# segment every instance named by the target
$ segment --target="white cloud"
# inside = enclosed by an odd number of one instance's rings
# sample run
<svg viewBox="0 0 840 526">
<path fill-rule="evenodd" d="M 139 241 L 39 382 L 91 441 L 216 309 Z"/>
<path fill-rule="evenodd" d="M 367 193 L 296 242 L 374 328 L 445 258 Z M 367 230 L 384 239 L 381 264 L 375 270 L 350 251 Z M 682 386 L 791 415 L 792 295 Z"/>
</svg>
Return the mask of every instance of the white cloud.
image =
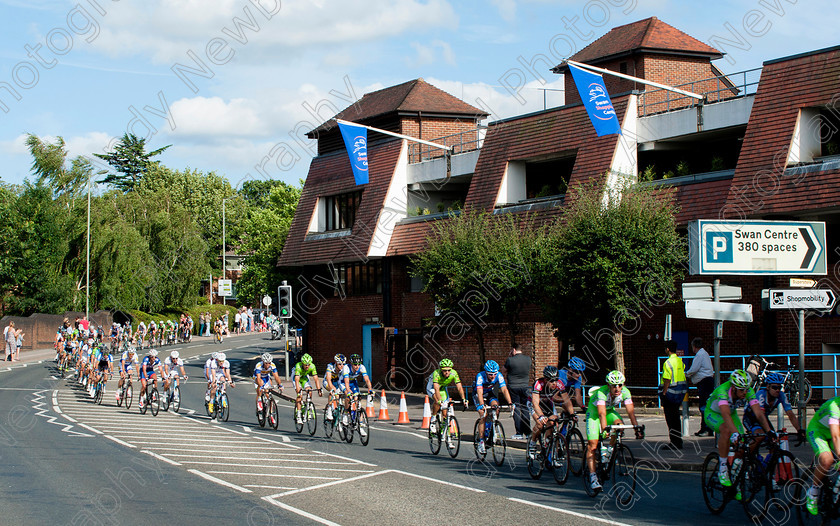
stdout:
<svg viewBox="0 0 840 526">
<path fill-rule="evenodd" d="M 516 4 L 515 0 L 491 0 L 491 3 L 497 7 L 499 14 L 504 20 L 508 22 L 512 22 L 516 17 Z"/>
<path fill-rule="evenodd" d="M 560 106 L 564 103 L 563 93 L 557 90 L 564 90 L 564 82 L 562 76 L 545 84 L 538 81 L 534 81 L 527 83 L 519 90 L 518 95 L 524 102 L 509 92 L 498 87 L 483 83 L 469 83 L 465 84 L 455 81 L 440 80 L 431 78 L 425 80 L 470 104 L 491 114 L 489 121 L 512 117 L 542 110 L 546 107 L 550 108 Z"/>
<path fill-rule="evenodd" d="M 264 135 L 270 131 L 271 127 L 265 119 L 265 115 L 256 101 L 239 98 L 225 102 L 221 97 L 199 97 L 179 99 L 170 106 L 171 113 L 176 126 L 175 130 L 170 133 L 174 136 L 214 136 L 237 137 L 259 136 Z"/>
<path fill-rule="evenodd" d="M 435 64 L 438 60 L 438 51 L 440 52 L 441 60 L 447 64 L 454 66 L 456 65 L 455 55 L 451 47 L 447 42 L 440 40 L 433 40 L 430 45 L 423 45 L 417 42 L 413 42 L 409 45 L 416 51 L 416 56 L 406 59 L 406 64 L 410 67 L 418 67 L 430 64 Z"/>
</svg>

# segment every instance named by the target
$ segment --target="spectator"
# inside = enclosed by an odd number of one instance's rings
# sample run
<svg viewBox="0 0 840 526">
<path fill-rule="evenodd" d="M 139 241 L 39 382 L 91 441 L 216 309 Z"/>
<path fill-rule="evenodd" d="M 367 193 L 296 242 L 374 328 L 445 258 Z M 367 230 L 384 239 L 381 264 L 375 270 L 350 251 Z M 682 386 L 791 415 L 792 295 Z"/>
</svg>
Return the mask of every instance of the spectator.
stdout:
<svg viewBox="0 0 840 526">
<path fill-rule="evenodd" d="M 206 323 L 206 331 L 205 336 L 211 336 L 211 332 L 212 318 L 210 313 L 206 311 L 205 315 Z"/>
<path fill-rule="evenodd" d="M 249 306 L 247 310 L 247 328 L 248 332 L 250 332 L 254 330 L 254 317 L 252 308 Z"/>
<path fill-rule="evenodd" d="M 699 437 L 706 436 L 713 436 L 713 432 L 707 425 L 704 417 L 707 401 L 715 387 L 714 380 L 714 371 L 711 360 L 708 353 L 703 347 L 703 343 L 701 338 L 697 337 L 691 341 L 691 346 L 694 357 L 690 367 L 685 373 L 689 380 L 698 387 L 699 395 L 699 407 L 701 415 L 701 426 L 699 431 L 694 434 Z"/>
<path fill-rule="evenodd" d="M 665 341 L 665 348 L 668 354 L 668 359 L 663 363 L 662 372 L 662 382 L 660 397 L 662 403 L 669 432 L 670 445 L 678 449 L 683 449 L 683 443 L 680 416 L 681 406 L 688 388 L 685 377 L 684 365 L 681 358 L 676 354 L 677 346 L 674 340 Z"/>
<path fill-rule="evenodd" d="M 5 345 L 6 361 L 15 361 L 15 356 L 17 353 L 17 340 L 18 332 L 15 328 L 14 321 L 10 321 L 8 326 L 4 329 L 4 339 Z"/>
<path fill-rule="evenodd" d="M 239 333 L 239 331 L 241 320 L 241 314 L 240 310 L 237 310 L 235 314 L 234 321 L 234 333 Z"/>
<path fill-rule="evenodd" d="M 200 313 L 199 318 L 199 330 L 198 334 L 199 336 L 203 336 L 205 331 L 205 318 L 204 313 Z"/>
<path fill-rule="evenodd" d="M 529 413 L 526 405 L 531 396 L 530 381 L 530 373 L 532 365 L 531 358 L 520 351 L 517 344 L 513 343 L 509 356 L 504 365 L 507 377 L 509 391 L 514 407 L 515 434 L 512 439 L 524 439 L 531 434 Z"/>
</svg>

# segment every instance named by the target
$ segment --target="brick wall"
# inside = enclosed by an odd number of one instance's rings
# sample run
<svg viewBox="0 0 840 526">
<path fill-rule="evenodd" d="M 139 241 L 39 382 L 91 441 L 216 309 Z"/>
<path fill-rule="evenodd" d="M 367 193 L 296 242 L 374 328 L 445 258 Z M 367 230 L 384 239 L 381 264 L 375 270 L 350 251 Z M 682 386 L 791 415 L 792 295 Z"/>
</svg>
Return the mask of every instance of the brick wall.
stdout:
<svg viewBox="0 0 840 526">
<path fill-rule="evenodd" d="M 317 313 L 309 314 L 308 325 L 308 339 L 305 350 L 313 356 L 316 364 L 321 367 L 332 361 L 334 354 L 341 353 L 347 356 L 362 353 L 362 325 L 370 322 L 371 317 L 382 317 L 382 295 L 365 295 L 361 296 L 349 296 L 344 299 L 330 297 Z"/>
</svg>

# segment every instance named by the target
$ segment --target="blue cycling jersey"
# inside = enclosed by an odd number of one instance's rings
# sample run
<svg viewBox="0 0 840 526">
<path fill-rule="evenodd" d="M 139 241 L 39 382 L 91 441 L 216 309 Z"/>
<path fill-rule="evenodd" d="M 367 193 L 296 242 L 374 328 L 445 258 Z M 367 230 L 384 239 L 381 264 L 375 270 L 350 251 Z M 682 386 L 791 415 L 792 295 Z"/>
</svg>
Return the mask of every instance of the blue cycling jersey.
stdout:
<svg viewBox="0 0 840 526">
<path fill-rule="evenodd" d="M 502 373 L 496 373 L 495 379 L 490 380 L 488 373 L 483 370 L 477 374 L 473 386 L 474 391 L 477 387 L 481 387 L 486 390 L 489 389 L 505 387 L 506 385 L 505 380 Z"/>
<path fill-rule="evenodd" d="M 140 368 L 141 378 L 146 378 L 153 374 L 155 374 L 157 369 L 161 366 L 160 360 L 155 356 L 152 360 L 150 356 L 146 356 L 141 363 Z"/>
<path fill-rule="evenodd" d="M 255 366 L 254 377 L 261 377 L 264 382 L 270 379 L 273 375 L 277 373 L 277 367 L 272 363 L 267 365 L 261 362 Z"/>
<path fill-rule="evenodd" d="M 783 391 L 779 391 L 778 397 L 771 403 L 765 386 L 756 392 L 756 398 L 761 408 L 763 409 L 765 416 L 769 416 L 780 404 L 784 411 L 791 411 L 792 407 Z M 747 430 L 759 424 L 756 416 L 752 410 L 752 406 L 747 406 L 744 412 L 744 425 Z"/>
<path fill-rule="evenodd" d="M 565 392 L 569 394 L 573 394 L 576 389 L 582 389 L 582 384 L 580 378 L 573 380 L 569 379 L 568 375 L 568 371 L 564 369 L 558 372 L 558 387 L 560 392 Z"/>
</svg>

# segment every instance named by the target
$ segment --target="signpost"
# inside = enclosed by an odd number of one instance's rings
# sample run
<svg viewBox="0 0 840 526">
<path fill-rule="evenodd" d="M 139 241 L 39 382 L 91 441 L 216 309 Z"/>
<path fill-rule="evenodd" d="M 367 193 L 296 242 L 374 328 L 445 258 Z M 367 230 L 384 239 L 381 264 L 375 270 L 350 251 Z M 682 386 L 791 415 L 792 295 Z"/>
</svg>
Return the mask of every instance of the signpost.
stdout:
<svg viewBox="0 0 840 526">
<path fill-rule="evenodd" d="M 232 280 L 226 279 L 218 279 L 218 296 L 228 297 L 232 296 Z"/>
<path fill-rule="evenodd" d="M 689 265 L 691 274 L 770 275 L 794 274 L 823 275 L 827 273 L 826 259 L 825 222 L 696 220 L 689 223 Z"/>
<path fill-rule="evenodd" d="M 272 298 L 268 295 L 266 295 L 262 298 L 262 302 L 264 306 L 268 307 L 270 306 L 272 302 Z"/>
<path fill-rule="evenodd" d="M 769 310 L 790 309 L 829 310 L 833 308 L 836 302 L 836 295 L 831 289 L 769 289 Z"/>
<path fill-rule="evenodd" d="M 690 319 L 704 319 L 726 321 L 753 322 L 752 304 L 727 303 L 711 301 L 697 300 L 685 300 L 686 317 Z"/>
<path fill-rule="evenodd" d="M 713 288 L 713 283 L 682 283 L 682 296 L 683 300 L 705 300 L 710 301 L 714 299 Z M 742 297 L 742 291 L 740 286 L 719 285 L 719 295 L 718 300 L 723 301 L 740 300 Z"/>
</svg>

